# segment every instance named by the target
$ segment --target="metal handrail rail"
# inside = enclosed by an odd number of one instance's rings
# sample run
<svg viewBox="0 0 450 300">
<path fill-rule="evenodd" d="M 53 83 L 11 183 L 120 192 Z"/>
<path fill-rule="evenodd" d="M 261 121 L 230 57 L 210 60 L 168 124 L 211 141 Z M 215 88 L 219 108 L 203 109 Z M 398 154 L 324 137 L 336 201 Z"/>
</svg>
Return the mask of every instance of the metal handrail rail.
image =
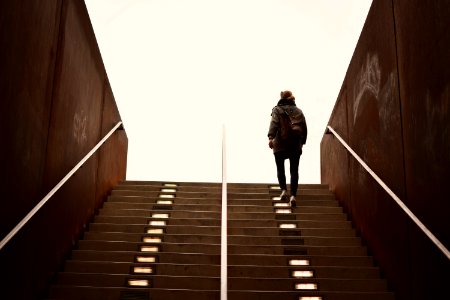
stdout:
<svg viewBox="0 0 450 300">
<path fill-rule="evenodd" d="M 227 166 L 226 155 L 226 132 L 225 125 L 223 125 L 222 140 L 222 199 L 221 222 L 221 277 L 220 281 L 221 295 L 221 300 L 227 300 L 227 295 L 228 293 L 227 288 L 228 284 L 227 282 L 228 274 L 227 270 L 228 266 L 227 255 L 228 257 L 227 250 L 228 243 L 227 240 L 228 233 L 227 226 L 227 171 L 226 164 Z"/>
<path fill-rule="evenodd" d="M 33 209 L 12 229 L 8 235 L 7 234 L 0 243 L 0 251 L 18 232 L 37 212 L 62 186 L 66 182 L 67 182 L 70 178 L 102 145 L 121 125 L 122 127 L 122 123 L 120 120 L 108 133 L 74 168 L 53 188 Z"/>
<path fill-rule="evenodd" d="M 331 132 L 352 155 L 364 168 L 382 187 L 414 222 L 428 237 L 442 252 L 450 261 L 450 252 L 435 236 L 412 212 L 400 199 L 368 166 L 350 147 L 339 135 L 331 126 L 327 126 L 327 130 Z"/>
</svg>

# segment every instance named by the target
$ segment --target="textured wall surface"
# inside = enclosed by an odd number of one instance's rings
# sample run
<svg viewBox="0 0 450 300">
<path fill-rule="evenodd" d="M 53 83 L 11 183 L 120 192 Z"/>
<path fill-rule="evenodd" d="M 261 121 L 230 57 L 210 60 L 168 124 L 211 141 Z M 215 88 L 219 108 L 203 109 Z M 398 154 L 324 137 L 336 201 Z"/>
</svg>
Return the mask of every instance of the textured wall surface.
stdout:
<svg viewBox="0 0 450 300">
<path fill-rule="evenodd" d="M 2 239 L 114 126 L 121 119 L 115 102 L 85 5 L 81 0 L 23 1 L 1 1 L 0 6 L 0 101 L 2 137 L 0 179 L 2 190 L 0 218 L 0 235 Z M 124 130 L 117 130 L 111 137 L 51 199 L 0 253 L 0 261 L 3 275 L 0 285 L 5 299 L 34 299 L 42 295 L 49 280 L 82 232 L 84 225 L 102 204 L 112 186 L 126 178 L 127 137 Z"/>
<path fill-rule="evenodd" d="M 436 1 L 374 0 L 350 64 L 329 123 L 367 164 L 441 241 L 450 249 L 450 225 L 449 218 L 450 204 L 445 182 L 450 176 L 449 88 L 450 84 L 448 50 L 450 46 L 450 2 L 443 0 Z M 333 136 L 328 134 L 323 137 L 321 145 L 321 172 L 322 182 L 330 184 L 379 263 L 399 299 L 433 299 L 446 293 L 446 283 L 450 282 L 450 263 L 376 182 L 340 144 Z"/>
</svg>

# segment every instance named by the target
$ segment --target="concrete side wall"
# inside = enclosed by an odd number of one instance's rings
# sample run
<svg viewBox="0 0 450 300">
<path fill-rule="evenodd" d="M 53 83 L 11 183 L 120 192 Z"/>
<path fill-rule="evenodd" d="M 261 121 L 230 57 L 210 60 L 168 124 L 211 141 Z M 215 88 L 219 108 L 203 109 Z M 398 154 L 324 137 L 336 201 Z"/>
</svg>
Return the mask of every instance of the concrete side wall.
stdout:
<svg viewBox="0 0 450 300">
<path fill-rule="evenodd" d="M 0 238 L 4 237 L 121 119 L 109 83 L 85 5 L 82 1 L 74 0 L 20 1 L 2 1 L 0 5 L 0 102 L 2 137 L 0 177 L 2 193 L 0 201 Z M 34 299 L 42 294 L 49 280 L 82 232 L 84 225 L 102 204 L 112 186 L 126 177 L 127 136 L 124 130 L 118 130 L 74 176 L 61 189 L 0 253 L 0 261 L 3 275 L 0 283 L 3 297 L 10 299 Z"/>
<path fill-rule="evenodd" d="M 412 0 L 374 0 L 350 64 L 329 123 L 347 142 L 352 148 L 442 242 L 450 249 L 450 224 L 448 220 L 450 204 L 445 181 L 450 177 L 450 163 L 449 98 L 450 80 L 449 72 L 450 58 L 448 51 L 450 44 L 450 2 L 443 0 L 432 1 Z M 433 299 L 446 293 L 446 283 L 450 282 L 450 263 L 386 193 L 332 135 L 324 135 L 321 145 L 321 175 L 323 183 L 329 183 L 379 263 L 399 299 Z"/>
</svg>

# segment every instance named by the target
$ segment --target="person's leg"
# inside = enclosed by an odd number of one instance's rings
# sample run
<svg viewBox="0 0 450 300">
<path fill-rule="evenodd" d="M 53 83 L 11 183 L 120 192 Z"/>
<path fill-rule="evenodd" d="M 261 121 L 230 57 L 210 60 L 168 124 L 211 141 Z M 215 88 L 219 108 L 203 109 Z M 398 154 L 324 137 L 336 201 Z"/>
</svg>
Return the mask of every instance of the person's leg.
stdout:
<svg viewBox="0 0 450 300">
<path fill-rule="evenodd" d="M 298 168 L 299 170 L 299 162 L 301 154 L 301 151 L 295 151 L 295 152 L 289 154 L 290 170 L 290 184 L 291 182 L 290 188 L 291 196 L 297 197 L 299 174 Z"/>
<path fill-rule="evenodd" d="M 285 190 L 287 189 L 285 172 L 285 168 L 284 164 L 285 158 L 284 154 L 282 152 L 278 152 L 274 154 L 275 158 L 276 165 L 277 169 L 277 177 L 281 190 Z"/>
</svg>

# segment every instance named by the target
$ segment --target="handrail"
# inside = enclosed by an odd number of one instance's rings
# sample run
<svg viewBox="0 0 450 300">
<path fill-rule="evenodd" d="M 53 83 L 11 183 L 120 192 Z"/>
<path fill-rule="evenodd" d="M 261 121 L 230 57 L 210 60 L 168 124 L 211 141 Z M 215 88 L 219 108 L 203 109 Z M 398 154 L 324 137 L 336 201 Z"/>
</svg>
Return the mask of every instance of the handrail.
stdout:
<svg viewBox="0 0 450 300">
<path fill-rule="evenodd" d="M 17 233 L 37 212 L 62 186 L 98 149 L 122 124 L 120 120 L 108 133 L 81 161 L 60 181 L 40 202 L 22 219 L 0 243 L 0 251 Z"/>
<path fill-rule="evenodd" d="M 227 270 L 228 266 L 227 257 L 227 198 L 227 180 L 226 157 L 226 134 L 225 125 L 223 125 L 222 140 L 222 195 L 221 234 L 221 277 L 220 281 L 221 289 L 221 300 L 227 300 L 227 279 L 228 275 Z"/>
<path fill-rule="evenodd" d="M 442 252 L 450 261 L 450 252 L 431 232 L 412 212 L 400 199 L 367 165 L 349 146 L 337 133 L 331 126 L 327 126 L 327 128 L 341 143 L 356 159 L 365 169 L 383 188 L 403 210 L 413 221 L 430 239 Z"/>
</svg>

